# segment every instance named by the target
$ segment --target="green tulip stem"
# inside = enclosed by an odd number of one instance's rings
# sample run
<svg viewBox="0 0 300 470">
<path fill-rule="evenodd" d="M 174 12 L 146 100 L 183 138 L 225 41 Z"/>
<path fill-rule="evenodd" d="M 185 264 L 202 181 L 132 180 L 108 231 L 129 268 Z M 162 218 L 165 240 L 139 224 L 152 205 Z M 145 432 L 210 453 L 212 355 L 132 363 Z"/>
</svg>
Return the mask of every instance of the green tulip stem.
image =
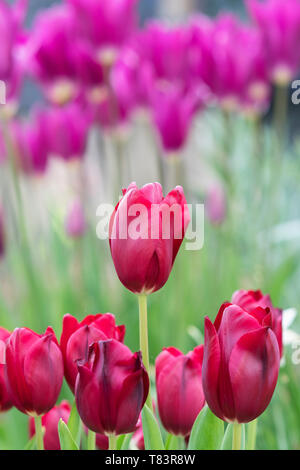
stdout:
<svg viewBox="0 0 300 470">
<path fill-rule="evenodd" d="M 242 425 L 240 423 L 234 422 L 233 425 L 232 447 L 232 450 L 240 450 L 241 448 L 242 429 Z"/>
<path fill-rule="evenodd" d="M 90 430 L 88 430 L 87 445 L 87 449 L 90 450 L 95 450 L 96 448 L 96 433 Z"/>
<path fill-rule="evenodd" d="M 257 423 L 257 419 L 256 419 L 252 421 L 248 424 L 247 434 L 248 432 L 247 439 L 247 450 L 255 450 L 256 444 Z"/>
<path fill-rule="evenodd" d="M 42 421 L 42 416 L 35 416 L 34 421 L 35 419 L 35 426 L 36 438 L 36 442 L 37 450 L 44 450 L 43 436 Z"/>
<path fill-rule="evenodd" d="M 112 434 L 108 436 L 109 438 L 109 450 L 117 450 L 117 436 L 113 434 Z"/>
<path fill-rule="evenodd" d="M 142 353 L 142 359 L 150 380 L 149 350 L 148 345 L 148 334 L 147 311 L 147 295 L 143 294 L 138 295 L 139 307 L 139 323 L 140 345 L 140 349 Z M 150 391 L 149 392 L 146 402 L 147 405 L 153 413 L 153 408 L 151 396 Z"/>
<path fill-rule="evenodd" d="M 241 450 L 242 440 L 242 425 L 239 423 L 233 423 L 232 445 L 232 450 Z"/>
</svg>

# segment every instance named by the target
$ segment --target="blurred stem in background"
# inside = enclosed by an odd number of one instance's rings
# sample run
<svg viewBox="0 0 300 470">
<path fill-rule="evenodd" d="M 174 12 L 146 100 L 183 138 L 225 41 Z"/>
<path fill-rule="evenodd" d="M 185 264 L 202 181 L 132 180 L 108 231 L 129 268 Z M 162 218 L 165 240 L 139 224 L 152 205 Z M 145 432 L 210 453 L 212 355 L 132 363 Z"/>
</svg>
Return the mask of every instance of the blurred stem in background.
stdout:
<svg viewBox="0 0 300 470">
<path fill-rule="evenodd" d="M 147 307 L 147 295 L 145 294 L 138 295 L 139 309 L 139 325 L 140 345 L 140 349 L 142 353 L 142 357 L 143 363 L 147 372 L 149 376 L 150 381 L 150 368 L 149 359 L 148 336 L 148 330 Z M 153 414 L 153 408 L 151 395 L 151 391 L 149 388 L 149 393 L 147 398 L 146 403 L 152 412 Z"/>
<path fill-rule="evenodd" d="M 23 262 L 24 277 L 27 284 L 31 303 L 31 311 L 27 320 L 29 324 L 38 324 L 39 328 L 43 328 L 44 308 L 43 295 L 40 284 L 37 280 L 34 267 L 27 231 L 21 188 L 14 146 L 12 141 L 5 121 L 2 121 L 2 129 L 8 155 L 8 159 L 10 167 L 12 182 L 16 200 L 16 207 L 17 211 L 16 216 L 16 224 L 19 229 L 21 258 Z M 39 315 L 35 315 L 35 311 L 39 311 Z"/>
<path fill-rule="evenodd" d="M 112 434 L 113 435 L 109 435 L 109 450 L 117 450 L 117 436 Z"/>
<path fill-rule="evenodd" d="M 282 159 L 282 153 L 284 149 L 286 142 L 287 119 L 288 113 L 288 105 L 289 89 L 288 85 L 277 85 L 275 90 L 274 109 L 274 129 L 276 133 L 276 138 L 278 147 L 276 152 L 278 159 L 279 164 Z"/>
</svg>

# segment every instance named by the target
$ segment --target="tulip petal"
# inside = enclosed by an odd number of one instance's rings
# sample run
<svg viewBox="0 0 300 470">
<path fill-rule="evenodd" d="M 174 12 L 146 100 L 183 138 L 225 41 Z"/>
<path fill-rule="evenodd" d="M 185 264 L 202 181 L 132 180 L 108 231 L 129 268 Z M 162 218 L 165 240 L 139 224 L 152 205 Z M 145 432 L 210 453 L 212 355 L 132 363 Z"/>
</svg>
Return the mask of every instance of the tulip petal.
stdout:
<svg viewBox="0 0 300 470">
<path fill-rule="evenodd" d="M 278 343 L 274 332 L 269 328 L 261 328 L 254 331 L 247 333 L 239 339 L 232 352 L 229 363 L 229 369 L 231 384 L 235 401 L 235 405 L 236 419 L 240 422 L 248 422 L 253 420 L 261 414 L 268 405 L 272 397 L 277 382 L 280 358 Z"/>
<path fill-rule="evenodd" d="M 24 375 L 28 391 L 30 393 L 32 408 L 26 411 L 34 411 L 39 414 L 43 414 L 49 411 L 55 404 L 61 389 L 63 378 L 63 361 L 61 352 L 53 340 L 51 334 L 38 339 L 27 352 L 24 362 Z"/>
<path fill-rule="evenodd" d="M 206 400 L 210 408 L 220 419 L 224 419 L 223 413 L 219 405 L 218 392 L 218 384 L 220 367 L 221 357 L 220 346 L 218 336 L 214 326 L 209 318 L 205 317 L 205 336 L 204 351 L 202 371 L 203 388 Z"/>
<path fill-rule="evenodd" d="M 78 329 L 79 323 L 76 318 L 69 314 L 65 314 L 63 318 L 63 323 L 62 332 L 60 340 L 60 347 L 64 357 L 65 357 L 66 350 L 68 341 L 71 335 Z"/>
</svg>

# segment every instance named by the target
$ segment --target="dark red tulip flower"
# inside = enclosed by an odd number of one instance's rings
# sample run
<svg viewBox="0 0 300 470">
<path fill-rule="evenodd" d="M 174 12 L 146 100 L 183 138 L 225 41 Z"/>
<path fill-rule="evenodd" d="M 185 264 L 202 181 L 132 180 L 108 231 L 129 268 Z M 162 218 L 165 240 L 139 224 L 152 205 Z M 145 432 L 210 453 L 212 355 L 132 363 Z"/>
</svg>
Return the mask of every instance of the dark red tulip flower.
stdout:
<svg viewBox="0 0 300 470">
<path fill-rule="evenodd" d="M 45 430 L 44 439 L 44 450 L 60 450 L 60 443 L 58 431 L 58 423 L 61 418 L 67 425 L 71 410 L 71 405 L 65 400 L 59 405 L 55 406 L 47 413 L 42 417 L 42 425 Z M 31 439 L 35 434 L 35 422 L 33 417 L 30 417 L 29 422 L 29 434 Z"/>
<path fill-rule="evenodd" d="M 64 360 L 65 377 L 72 391 L 74 392 L 76 379 L 78 371 L 77 366 L 77 360 L 87 360 L 87 356 L 89 348 L 95 341 L 104 340 L 111 338 L 123 342 L 125 333 L 125 325 L 116 326 L 114 315 L 108 313 L 104 314 L 89 315 L 80 322 L 74 317 L 68 314 L 63 317 L 63 328 L 60 343 L 60 345 Z"/>
<path fill-rule="evenodd" d="M 133 354 L 128 347 L 114 339 L 95 342 L 90 348 L 87 362 L 78 363 L 78 375 L 76 380 L 75 395 L 78 412 L 84 424 L 91 430 L 97 433 L 118 435 L 135 431 L 138 418 L 149 391 L 149 379 L 141 360 L 141 353 L 139 352 Z"/>
<path fill-rule="evenodd" d="M 46 331 L 43 335 L 39 335 L 33 331 L 27 328 L 16 328 L 7 341 L 6 353 L 7 375 L 12 402 L 22 412 L 33 416 L 45 414 L 54 406 L 56 402 L 61 389 L 63 378 L 63 360 L 61 352 L 52 328 L 48 327 Z"/>
<path fill-rule="evenodd" d="M 197 347 L 186 355 L 177 349 L 172 347 L 164 349 L 156 359 L 156 382 L 158 406 L 159 413 L 162 423 L 167 431 L 172 434 L 185 436 L 189 434 L 197 416 L 205 404 L 205 399 L 202 386 L 202 375 L 203 345 Z"/>
<path fill-rule="evenodd" d="M 189 212 L 182 186 L 177 186 L 164 199 L 161 185 L 157 183 L 150 183 L 139 189 L 135 183 L 131 183 L 127 189 L 123 191 L 123 197 L 117 205 L 110 221 L 110 248 L 114 264 L 119 278 L 126 288 L 137 294 L 148 294 L 159 290 L 167 281 L 190 220 Z"/>
<path fill-rule="evenodd" d="M 282 310 L 273 306 L 271 299 L 269 295 L 265 295 L 259 290 L 253 291 L 239 290 L 233 293 L 231 303 L 238 305 L 249 313 L 253 310 L 258 307 L 269 308 L 272 314 L 272 328 L 277 338 L 279 346 L 280 354 L 282 357 L 282 347 L 283 349 L 282 340 Z"/>
<path fill-rule="evenodd" d="M 12 407 L 11 399 L 9 394 L 6 373 L 6 343 L 11 333 L 4 328 L 0 327 L 0 412 L 6 411 Z"/>
<path fill-rule="evenodd" d="M 272 328 L 272 314 L 269 309 L 257 308 L 248 313 L 239 306 L 225 303 L 221 307 L 213 325 L 207 316 L 205 322 L 205 336 L 204 353 L 202 374 L 203 378 L 203 387 L 207 403 L 215 415 L 228 422 L 236 421 L 240 423 L 246 423 L 252 421 L 262 414 L 270 402 L 277 382 L 280 360 L 278 342 Z"/>
</svg>

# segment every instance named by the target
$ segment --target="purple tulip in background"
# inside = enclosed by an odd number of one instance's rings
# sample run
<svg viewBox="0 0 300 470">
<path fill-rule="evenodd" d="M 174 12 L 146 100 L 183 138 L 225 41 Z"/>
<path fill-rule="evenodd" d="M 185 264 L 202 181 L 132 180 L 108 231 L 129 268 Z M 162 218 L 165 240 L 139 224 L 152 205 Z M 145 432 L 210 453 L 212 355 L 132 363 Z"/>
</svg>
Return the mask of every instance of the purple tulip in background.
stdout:
<svg viewBox="0 0 300 470">
<path fill-rule="evenodd" d="M 216 225 L 221 224 L 224 220 L 226 216 L 226 197 L 224 189 L 219 183 L 214 183 L 209 189 L 206 198 L 205 206 L 206 214 L 211 223 Z"/>
<path fill-rule="evenodd" d="M 247 0 L 246 3 L 250 14 L 259 28 L 263 38 L 263 46 L 266 52 L 265 58 L 268 65 L 270 76 L 274 82 L 280 85 L 287 85 L 297 72 L 300 65 L 300 51 L 298 45 L 300 41 L 300 4 L 298 0 L 267 0 L 263 1 L 251 0 Z"/>
<path fill-rule="evenodd" d="M 79 200 L 75 200 L 72 204 L 66 216 L 65 223 L 65 228 L 67 235 L 71 238 L 79 238 L 84 235 L 86 228 L 86 221 L 84 211 L 82 204 Z"/>
</svg>

